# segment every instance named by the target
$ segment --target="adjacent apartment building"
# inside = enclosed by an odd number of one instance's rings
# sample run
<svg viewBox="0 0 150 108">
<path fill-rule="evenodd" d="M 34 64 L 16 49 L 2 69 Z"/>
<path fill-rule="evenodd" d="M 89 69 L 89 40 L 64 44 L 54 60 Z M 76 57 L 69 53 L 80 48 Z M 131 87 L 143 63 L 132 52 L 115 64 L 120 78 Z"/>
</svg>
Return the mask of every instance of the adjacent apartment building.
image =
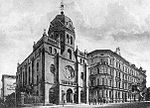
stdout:
<svg viewBox="0 0 150 108">
<path fill-rule="evenodd" d="M 1 82 L 2 80 L 2 84 L 1 95 L 4 102 L 5 100 L 5 98 L 12 93 L 15 92 L 16 80 L 16 76 L 12 75 L 2 75 L 2 79 Z"/>
<path fill-rule="evenodd" d="M 124 102 L 136 100 L 139 98 L 139 94 L 138 91 L 140 92 L 146 85 L 146 71 L 141 68 L 142 67 L 138 68 L 133 64 L 123 58 L 120 54 L 119 48 L 117 48 L 116 52 L 114 52 L 110 50 L 95 50 L 89 53 L 88 54 L 88 62 L 89 68 L 88 66 L 89 72 L 89 92 L 90 90 L 89 97 L 90 101 L 99 102 L 99 101 L 108 102 Z M 135 86 L 137 90 L 133 90 Z"/>
</svg>

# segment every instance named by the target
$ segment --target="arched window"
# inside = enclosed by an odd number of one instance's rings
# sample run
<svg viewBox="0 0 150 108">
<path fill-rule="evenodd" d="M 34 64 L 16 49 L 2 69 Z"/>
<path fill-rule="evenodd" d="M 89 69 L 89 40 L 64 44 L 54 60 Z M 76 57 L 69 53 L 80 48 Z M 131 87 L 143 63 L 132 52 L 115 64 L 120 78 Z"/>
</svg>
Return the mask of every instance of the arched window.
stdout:
<svg viewBox="0 0 150 108">
<path fill-rule="evenodd" d="M 72 46 L 73 43 L 73 39 L 74 38 L 70 37 L 70 42 Z"/>
<path fill-rule="evenodd" d="M 72 53 L 70 49 L 68 49 L 68 53 L 69 59 L 72 59 Z"/>
<path fill-rule="evenodd" d="M 97 74 L 99 74 L 99 68 L 97 68 Z"/>
<path fill-rule="evenodd" d="M 82 63 L 82 59 L 80 59 L 80 63 Z"/>
<path fill-rule="evenodd" d="M 28 77 L 29 79 L 28 80 L 30 85 L 30 66 L 28 69 L 29 74 L 28 72 Z"/>
<path fill-rule="evenodd" d="M 49 52 L 52 53 L 52 47 L 49 47 Z"/>
<path fill-rule="evenodd" d="M 54 54 L 57 54 L 57 51 L 54 47 Z"/>
<path fill-rule="evenodd" d="M 36 69 L 37 67 L 37 73 L 39 70 L 39 64 L 38 61 L 36 67 L 37 65 Z"/>
<path fill-rule="evenodd" d="M 84 74 L 85 73 L 81 72 L 81 79 L 84 79 Z"/>
<path fill-rule="evenodd" d="M 51 34 L 51 38 L 54 38 L 54 36 L 55 35 Z"/>
<path fill-rule="evenodd" d="M 69 43 L 69 34 L 67 34 L 67 43 Z"/>
<path fill-rule="evenodd" d="M 72 89 L 69 89 L 67 90 L 66 99 L 68 103 L 72 103 L 73 100 L 72 97 L 71 97 L 73 92 Z"/>
</svg>

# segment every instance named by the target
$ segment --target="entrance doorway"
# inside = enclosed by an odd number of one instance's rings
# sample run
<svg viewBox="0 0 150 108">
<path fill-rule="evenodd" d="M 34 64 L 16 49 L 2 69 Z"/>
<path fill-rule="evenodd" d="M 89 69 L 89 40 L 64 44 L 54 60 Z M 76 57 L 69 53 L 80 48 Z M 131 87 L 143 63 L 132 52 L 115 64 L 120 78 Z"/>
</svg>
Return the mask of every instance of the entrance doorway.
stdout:
<svg viewBox="0 0 150 108">
<path fill-rule="evenodd" d="M 73 91 L 70 89 L 68 89 L 67 92 L 66 99 L 68 103 L 72 103 L 72 95 Z"/>
</svg>

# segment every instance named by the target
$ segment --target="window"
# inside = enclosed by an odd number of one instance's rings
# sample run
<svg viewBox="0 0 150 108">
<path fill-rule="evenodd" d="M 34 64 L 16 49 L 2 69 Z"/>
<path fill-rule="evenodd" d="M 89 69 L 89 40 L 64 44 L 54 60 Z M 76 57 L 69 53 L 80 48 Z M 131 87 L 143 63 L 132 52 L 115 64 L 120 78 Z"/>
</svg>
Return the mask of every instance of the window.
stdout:
<svg viewBox="0 0 150 108">
<path fill-rule="evenodd" d="M 120 79 L 120 74 L 121 74 L 119 71 L 119 77 Z"/>
<path fill-rule="evenodd" d="M 82 71 L 81 73 L 81 79 L 85 78 L 84 77 L 84 73 Z"/>
<path fill-rule="evenodd" d="M 120 98 L 120 92 L 118 92 L 118 98 Z"/>
<path fill-rule="evenodd" d="M 112 98 L 111 93 L 111 91 L 109 91 L 109 97 Z"/>
<path fill-rule="evenodd" d="M 59 35 L 56 33 L 54 37 L 55 41 L 57 39 Z"/>
<path fill-rule="evenodd" d="M 68 49 L 68 53 L 69 59 L 72 59 L 72 53 L 70 49 Z"/>
<path fill-rule="evenodd" d="M 104 78 L 102 78 L 102 85 L 104 85 Z"/>
<path fill-rule="evenodd" d="M 73 43 L 73 39 L 74 38 L 70 37 L 71 46 Z"/>
<path fill-rule="evenodd" d="M 69 43 L 69 35 L 67 33 L 67 43 Z"/>
<path fill-rule="evenodd" d="M 39 95 L 39 91 L 37 89 L 36 95 L 38 96 Z"/>
<path fill-rule="evenodd" d="M 91 86 L 93 86 L 94 82 L 94 80 L 91 80 Z"/>
<path fill-rule="evenodd" d="M 51 38 L 54 38 L 54 36 L 55 35 L 51 34 Z"/>
<path fill-rule="evenodd" d="M 52 47 L 49 47 L 49 52 L 52 53 Z"/>
<path fill-rule="evenodd" d="M 124 90 L 124 83 L 122 83 L 122 87 Z"/>
<path fill-rule="evenodd" d="M 108 85 L 108 80 L 106 78 L 106 85 Z"/>
<path fill-rule="evenodd" d="M 97 79 L 97 85 L 99 85 L 99 79 Z"/>
<path fill-rule="evenodd" d="M 39 64 L 38 61 L 36 67 L 37 65 L 37 73 L 39 70 Z"/>
<path fill-rule="evenodd" d="M 110 79 L 110 86 L 112 86 L 112 81 Z"/>
<path fill-rule="evenodd" d="M 85 60 L 83 60 L 83 65 L 85 62 Z"/>
<path fill-rule="evenodd" d="M 99 68 L 97 68 L 97 72 L 99 75 Z"/>
<path fill-rule="evenodd" d="M 57 51 L 54 47 L 54 54 L 57 54 Z"/>
<path fill-rule="evenodd" d="M 82 64 L 82 59 L 80 59 L 80 63 Z"/>
<path fill-rule="evenodd" d="M 29 76 L 28 77 L 29 79 L 28 80 L 30 85 L 30 66 L 28 69 L 29 75 L 28 73 Z"/>
<path fill-rule="evenodd" d="M 120 87 L 120 81 L 119 83 L 119 89 Z"/>
<path fill-rule="evenodd" d="M 37 74 L 37 85 L 39 83 L 39 79 Z"/>
</svg>

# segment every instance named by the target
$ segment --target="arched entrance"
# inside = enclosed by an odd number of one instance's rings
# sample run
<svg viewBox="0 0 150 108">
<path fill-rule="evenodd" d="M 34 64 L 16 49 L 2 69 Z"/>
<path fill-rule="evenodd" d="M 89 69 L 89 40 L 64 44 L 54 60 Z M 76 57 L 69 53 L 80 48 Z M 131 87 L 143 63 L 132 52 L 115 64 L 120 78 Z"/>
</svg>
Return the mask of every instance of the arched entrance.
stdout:
<svg viewBox="0 0 150 108">
<path fill-rule="evenodd" d="M 49 91 L 49 103 L 53 103 L 54 105 L 55 101 L 55 93 L 53 88 L 50 88 Z"/>
<path fill-rule="evenodd" d="M 66 99 L 68 103 L 72 103 L 72 93 L 73 93 L 72 89 L 68 89 L 67 92 Z"/>
</svg>

